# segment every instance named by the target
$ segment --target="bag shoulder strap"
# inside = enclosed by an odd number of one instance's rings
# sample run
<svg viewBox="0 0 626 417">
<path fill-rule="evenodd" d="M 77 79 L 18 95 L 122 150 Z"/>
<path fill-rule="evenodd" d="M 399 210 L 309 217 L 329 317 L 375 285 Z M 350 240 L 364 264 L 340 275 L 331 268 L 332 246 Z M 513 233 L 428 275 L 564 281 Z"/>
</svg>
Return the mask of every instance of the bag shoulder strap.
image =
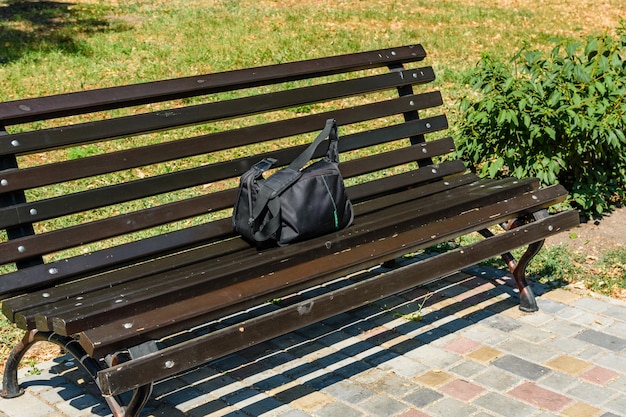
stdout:
<svg viewBox="0 0 626 417">
<path fill-rule="evenodd" d="M 336 121 L 335 119 L 327 119 L 325 127 L 311 144 L 287 167 L 295 171 L 300 171 L 311 159 L 318 146 L 328 137 L 331 142 L 335 142 L 338 141 L 338 135 Z"/>
</svg>

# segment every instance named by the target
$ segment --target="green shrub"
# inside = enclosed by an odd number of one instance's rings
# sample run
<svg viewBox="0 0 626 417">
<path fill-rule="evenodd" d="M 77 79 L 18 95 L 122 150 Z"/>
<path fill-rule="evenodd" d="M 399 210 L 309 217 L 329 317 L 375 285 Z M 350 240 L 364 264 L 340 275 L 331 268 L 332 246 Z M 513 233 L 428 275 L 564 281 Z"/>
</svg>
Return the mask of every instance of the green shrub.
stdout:
<svg viewBox="0 0 626 417">
<path fill-rule="evenodd" d="M 466 80 L 473 88 L 473 94 L 461 100 L 457 139 L 460 155 L 466 159 L 471 169 L 483 176 L 493 177 L 512 175 L 517 177 L 536 176 L 545 184 L 561 183 L 571 192 L 568 204 L 591 216 L 601 215 L 626 197 L 626 99 L 626 25 L 623 21 L 615 36 L 607 35 L 587 38 L 586 42 L 559 41 L 549 54 L 523 48 L 507 63 L 485 55 Z"/>
</svg>

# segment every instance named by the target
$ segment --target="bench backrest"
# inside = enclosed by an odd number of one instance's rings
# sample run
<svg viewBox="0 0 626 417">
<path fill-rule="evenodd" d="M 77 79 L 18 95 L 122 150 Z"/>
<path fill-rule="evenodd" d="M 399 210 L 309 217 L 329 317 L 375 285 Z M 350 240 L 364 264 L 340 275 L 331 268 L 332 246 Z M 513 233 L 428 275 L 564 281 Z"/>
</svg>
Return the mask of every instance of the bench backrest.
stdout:
<svg viewBox="0 0 626 417">
<path fill-rule="evenodd" d="M 459 160 L 432 166 L 432 159 L 454 149 L 451 138 L 425 141 L 424 135 L 448 128 L 445 116 L 429 110 L 428 117 L 419 118 L 417 111 L 441 106 L 442 96 L 434 90 L 415 93 L 412 87 L 435 80 L 432 68 L 418 66 L 426 55 L 420 44 L 401 47 L 199 76 L 0 103 L 0 229 L 5 230 L 0 239 L 0 295 L 9 296 L 148 259 L 234 236 L 230 218 L 239 176 L 263 157 L 277 158 L 280 166 L 288 164 L 324 125 L 326 118 L 336 118 L 340 131 L 341 170 L 348 183 L 350 197 L 354 203 L 465 170 Z M 232 239 L 233 251 L 245 244 L 239 239 Z"/>
</svg>

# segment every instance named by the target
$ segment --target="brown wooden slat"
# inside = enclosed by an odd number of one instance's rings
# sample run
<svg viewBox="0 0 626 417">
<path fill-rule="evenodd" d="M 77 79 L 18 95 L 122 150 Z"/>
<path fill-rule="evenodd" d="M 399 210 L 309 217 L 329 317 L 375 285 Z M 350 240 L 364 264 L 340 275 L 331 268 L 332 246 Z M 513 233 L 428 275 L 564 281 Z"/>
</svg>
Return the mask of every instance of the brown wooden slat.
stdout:
<svg viewBox="0 0 626 417">
<path fill-rule="evenodd" d="M 408 83 L 418 84 L 432 81 L 435 77 L 431 67 L 397 72 L 393 72 L 318 85 L 215 102 L 134 115 L 47 129 L 14 134 L 6 138 L 0 138 L 0 155 L 33 153 L 41 150 L 65 147 L 75 144 L 109 140 L 175 128 L 195 125 L 203 123 L 262 113 L 308 104 L 316 103 L 395 88 Z"/>
<path fill-rule="evenodd" d="M 87 293 L 109 288 L 113 286 L 124 284 L 147 275 L 169 270 L 181 270 L 186 265 L 211 259 L 231 253 L 243 251 L 250 246 L 233 246 L 240 248 L 233 251 L 229 249 L 225 251 L 222 246 L 229 248 L 233 245 L 237 245 L 238 240 L 215 244 L 206 248 L 202 247 L 193 249 L 176 255 L 131 266 L 93 277 L 88 280 L 80 280 L 72 284 L 54 288 L 50 288 L 8 300 L 3 305 L 4 314 L 23 328 L 31 328 L 34 324 L 36 314 L 46 315 L 47 305 L 52 313 L 60 311 L 57 302 L 81 296 Z M 468 184 L 476 180 L 474 175 L 455 176 L 444 182 L 433 183 L 412 189 L 406 192 L 391 196 L 387 196 L 383 199 L 378 198 L 355 206 L 355 214 L 359 217 L 377 210 L 389 204 L 399 204 L 409 199 L 433 194 L 445 189 L 451 189 Z M 49 328 L 47 324 L 39 326 L 40 330 Z M 224 223 L 230 223 L 230 219 L 226 219 Z M 47 318 L 43 317 L 43 322 L 47 322 Z"/>
<path fill-rule="evenodd" d="M 302 145 L 213 164 L 189 169 L 167 174 L 69 194 L 39 201 L 15 205 L 0 209 L 0 227 L 7 227 L 22 222 L 29 223 L 63 216 L 75 213 L 175 191 L 182 189 L 223 180 L 239 176 L 258 161 L 266 157 L 271 157 L 280 160 L 276 167 L 284 165 L 295 158 L 308 145 Z M 421 134 L 436 132 L 447 128 L 447 120 L 444 115 L 344 136 L 338 145 L 341 153 L 397 140 L 411 135 L 416 132 Z M 314 156 L 319 158 L 326 152 L 320 146 Z M 0 245 L 0 264 L 4 251 Z M 16 252 L 10 247 L 10 255 Z M 27 256 L 27 252 L 21 252 L 23 256 Z M 31 248 L 28 254 L 34 253 Z"/>
<path fill-rule="evenodd" d="M 122 288 L 107 289 L 100 293 L 86 294 L 80 302 L 88 308 L 76 308 L 74 300 L 56 303 L 52 313 L 57 317 L 55 331 L 62 334 L 73 334 L 86 328 L 103 324 L 101 320 L 109 320 L 118 315 L 125 315 L 125 311 L 136 313 L 141 310 L 150 310 L 163 304 L 162 297 L 171 302 L 178 297 L 184 298 L 213 287 L 214 283 L 222 285 L 218 278 L 224 274 L 229 277 L 226 281 L 231 282 L 250 278 L 256 274 L 270 273 L 275 274 L 280 269 L 287 267 L 293 262 L 299 263 L 307 260 L 301 251 L 312 257 L 311 247 L 322 251 L 316 256 L 323 256 L 329 252 L 324 242 L 319 239 L 285 249 L 267 252 L 270 263 L 266 265 L 267 257 L 247 257 L 235 264 L 231 262 L 221 262 L 217 269 L 202 263 L 160 274 L 158 278 L 150 279 L 151 285 L 148 291 L 144 282 L 128 283 Z M 332 251 L 340 251 L 364 244 L 373 239 L 386 238 L 388 233 L 392 234 L 438 218 L 457 215 L 466 210 L 516 195 L 534 188 L 536 181 L 516 181 L 508 179 L 487 188 L 475 185 L 458 188 L 436 195 L 437 204 L 433 204 L 432 198 L 416 200 L 389 207 L 389 203 L 383 212 L 378 212 L 358 218 L 353 227 L 325 239 L 340 240 L 333 243 Z M 43 317 L 42 322 L 48 322 L 51 317 Z M 289 255 L 276 255 L 289 251 Z M 445 209 L 440 208 L 445 203 Z"/>
<path fill-rule="evenodd" d="M 383 245 L 374 240 L 345 252 L 334 251 L 342 256 L 327 255 L 308 262 L 298 263 L 276 271 L 272 275 L 260 276 L 250 281 L 233 283 L 207 294 L 202 294 L 174 303 L 158 307 L 147 312 L 133 315 L 131 328 L 127 317 L 87 331 L 80 334 L 81 344 L 91 356 L 100 357 L 118 349 L 171 334 L 221 316 L 250 307 L 263 299 L 270 299 L 286 295 L 336 277 L 378 264 L 383 260 L 392 259 L 404 248 L 410 251 L 472 231 L 478 230 L 497 221 L 506 220 L 519 211 L 532 210 L 552 204 L 562 199 L 563 189 L 554 188 L 550 190 L 545 189 L 477 210 L 461 214 L 462 222 L 455 218 L 449 218 L 428 223 L 388 239 L 396 240 L 387 252 L 375 247 Z M 207 296 L 216 302 L 210 306 L 216 311 L 211 312 L 206 303 Z M 363 265 L 362 261 L 368 252 L 372 258 Z M 333 262 L 328 262 L 328 256 L 333 257 Z"/>
<path fill-rule="evenodd" d="M 226 236 L 233 232 L 230 219 L 223 220 L 169 233 L 166 235 L 153 237 L 84 255 L 12 273 L 0 281 L 0 294 L 18 293 L 32 287 L 39 287 L 98 272 L 107 269 L 123 266 L 132 262 L 137 262 L 179 249 Z M 383 194 L 394 189 L 415 187 L 422 182 L 427 182 L 450 175 L 460 174 L 466 170 L 462 161 L 450 161 L 439 166 L 436 173 L 425 170 L 391 176 L 350 187 L 348 193 L 353 202 L 359 202 L 375 195 Z M 3 312 L 12 320 L 7 301 L 3 305 Z M 464 183 L 470 182 L 476 179 L 475 175 L 464 176 Z M 448 181 L 454 186 L 456 178 Z M 11 301 L 24 299 L 20 297 Z M 54 301 L 47 298 L 46 302 Z"/>
<path fill-rule="evenodd" d="M 0 104 L 0 120 L 5 126 L 56 117 L 88 113 L 98 111 L 227 91 L 327 75 L 419 61 L 427 55 L 421 45 L 405 46 L 372 51 L 265 66 L 175 79 L 93 90 L 38 98 L 11 101 Z"/>
<path fill-rule="evenodd" d="M 205 213 L 217 211 L 232 206 L 234 200 L 232 191 L 213 193 L 203 205 L 197 204 L 197 200 L 189 200 L 81 224 L 45 233 L 12 240 L 0 244 L 0 263 L 49 253 L 148 228 Z M 203 167 L 119 185 L 67 195 L 36 203 L 29 203 L 0 210 L 4 216 L 3 221 L 19 220 L 33 209 L 37 212 L 29 217 L 47 216 L 57 217 L 75 212 L 108 205 L 135 197 L 147 197 L 168 190 L 168 185 L 180 186 L 184 182 L 198 185 L 215 181 L 216 176 L 208 178 L 206 172 L 217 172 L 229 177 L 237 173 L 232 170 L 242 172 L 266 155 L 257 155 L 230 162 Z M 394 151 L 367 158 L 367 164 L 361 164 L 360 174 L 390 167 L 389 162 L 404 162 L 392 157 Z M 390 140 L 395 138 L 387 134 L 393 129 L 385 128 L 377 131 L 351 135 L 355 146 L 364 142 Z M 304 147 L 297 147 L 267 154 L 273 156 L 282 156 L 282 161 L 291 161 Z M 441 127 L 434 118 L 410 122 L 419 129 L 421 125 L 431 125 L 431 131 Z M 406 132 L 402 128 L 410 124 L 397 125 L 399 137 L 404 137 Z M 130 189 L 129 184 L 140 195 L 121 193 Z M 401 150 L 394 153 L 404 155 L 406 151 Z M 350 143 L 351 139 L 347 137 L 343 144 Z M 324 154 L 324 149 L 319 149 L 318 155 Z M 375 161 L 381 161 L 386 164 L 376 164 Z M 420 151 L 428 148 L 421 146 Z"/>
<path fill-rule="evenodd" d="M 304 326 L 383 298 L 489 258 L 493 256 L 493 248 L 498 247 L 504 252 L 578 225 L 578 215 L 573 212 L 565 212 L 558 215 L 488 239 L 417 263 L 359 283 L 280 310 L 275 313 L 250 320 L 188 341 L 160 351 L 102 371 L 98 375 L 99 385 L 104 395 L 116 395 L 153 381 L 165 378 L 229 353 L 291 331 Z M 282 326 L 275 326 L 278 321 Z"/>
<path fill-rule="evenodd" d="M 148 146 L 45 165 L 1 173 L 0 178 L 4 181 L 3 192 L 27 189 L 144 166 L 237 147 L 279 138 L 314 132 L 320 128 L 328 118 L 334 118 L 341 122 L 339 127 L 351 124 L 402 113 L 411 110 L 421 110 L 443 105 L 441 94 L 436 91 L 423 94 L 403 97 L 345 109 L 300 117 L 259 125 Z"/>
</svg>

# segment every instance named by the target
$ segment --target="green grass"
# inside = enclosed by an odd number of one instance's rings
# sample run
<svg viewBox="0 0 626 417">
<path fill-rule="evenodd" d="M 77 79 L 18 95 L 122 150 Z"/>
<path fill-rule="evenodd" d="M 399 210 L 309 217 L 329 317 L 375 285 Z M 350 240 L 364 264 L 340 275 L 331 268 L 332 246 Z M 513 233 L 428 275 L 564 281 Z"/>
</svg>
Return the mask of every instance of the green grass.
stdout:
<svg viewBox="0 0 626 417">
<path fill-rule="evenodd" d="M 525 2 L 484 2 L 465 0 L 452 2 L 417 1 L 408 6 L 393 0 L 371 1 L 310 2 L 304 1 L 225 1 L 209 0 L 80 1 L 70 3 L 5 1 L 0 1 L 0 46 L 6 47 L 0 55 L 0 101 L 11 99 L 210 72 L 411 43 L 423 43 L 432 58 L 428 63 L 435 66 L 441 82 L 451 84 L 450 94 L 464 89 L 459 83 L 462 72 L 478 61 L 481 53 L 487 52 L 502 56 L 528 42 L 538 47 L 548 47 L 549 39 L 557 36 L 576 37 L 616 27 L 620 15 L 625 16 L 621 0 L 614 0 L 582 7 L 572 0 L 550 5 Z"/>
<path fill-rule="evenodd" d="M 325 2 L 300 0 L 269 1 L 203 0 L 95 0 L 56 2 L 0 0 L 0 101 L 185 76 L 414 43 L 422 43 L 429 54 L 426 63 L 435 67 L 452 124 L 455 118 L 454 102 L 467 91 L 462 75 L 475 65 L 483 52 L 506 58 L 527 42 L 534 48 L 549 49 L 554 37 L 578 38 L 616 28 L 620 17 L 626 17 L 626 7 L 621 0 L 609 0 L 582 5 L 576 0 L 555 2 L 491 1 L 466 0 L 452 1 L 417 0 L 409 3 L 401 3 L 395 0 Z M 541 269 L 564 272 L 563 266 L 570 261 L 574 272 L 579 271 L 575 258 L 559 249 L 548 249 L 558 251 L 563 257 L 550 256 L 536 265 Z M 625 260 L 625 253 L 614 253 L 596 267 L 609 272 L 624 286 L 624 271 L 617 275 L 614 265 Z M 6 348 L 16 340 L 17 334 L 1 331 L 0 336 L 0 356 L 6 356 Z M 88 146 L 70 151 L 69 158 L 79 158 L 101 151 Z M 549 280 L 567 279 L 555 276 Z"/>
</svg>

